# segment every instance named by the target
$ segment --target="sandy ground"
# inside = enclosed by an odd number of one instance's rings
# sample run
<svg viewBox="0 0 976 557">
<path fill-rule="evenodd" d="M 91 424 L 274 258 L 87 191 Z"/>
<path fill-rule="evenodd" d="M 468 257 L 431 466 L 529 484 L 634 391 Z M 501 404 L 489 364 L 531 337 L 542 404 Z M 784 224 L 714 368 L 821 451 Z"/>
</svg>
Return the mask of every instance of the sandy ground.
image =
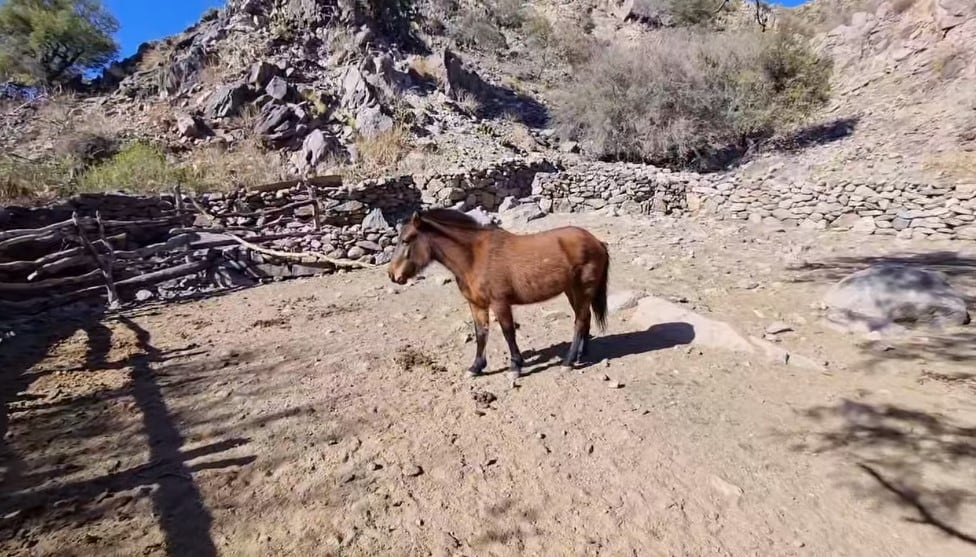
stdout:
<svg viewBox="0 0 976 557">
<path fill-rule="evenodd" d="M 976 556 L 976 338 L 972 329 L 872 342 L 821 325 L 815 305 L 828 285 L 876 257 L 897 252 L 910 261 L 937 262 L 970 297 L 976 294 L 976 250 L 839 234 L 768 231 L 731 223 L 561 215 L 531 223 L 535 229 L 573 222 L 590 228 L 612 247 L 611 290 L 639 289 L 759 336 L 776 320 L 794 328 L 777 339 L 782 346 L 826 367 L 822 372 L 777 364 L 761 356 L 655 341 L 633 323 L 631 309 L 612 314 L 608 331 L 593 341 L 593 364 L 578 373 L 555 366 L 571 335 L 572 321 L 565 299 L 516 310 L 520 343 L 532 365 L 516 389 L 507 384 L 505 342 L 494 323 L 489 340 L 489 375 L 471 379 L 463 374 L 473 355 L 467 307 L 443 270 L 431 269 L 426 279 L 401 287 L 390 284 L 383 269 L 270 285 L 227 295 L 99 319 L 51 317 L 3 343 L 3 425 L 0 552 L 5 555 L 715 555 Z"/>
</svg>

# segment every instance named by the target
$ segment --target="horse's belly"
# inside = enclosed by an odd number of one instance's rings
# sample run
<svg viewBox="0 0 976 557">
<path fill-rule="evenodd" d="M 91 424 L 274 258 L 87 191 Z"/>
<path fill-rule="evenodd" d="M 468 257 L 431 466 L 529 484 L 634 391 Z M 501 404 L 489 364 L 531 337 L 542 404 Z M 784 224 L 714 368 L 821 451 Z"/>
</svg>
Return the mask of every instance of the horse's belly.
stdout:
<svg viewBox="0 0 976 557">
<path fill-rule="evenodd" d="M 536 278 L 524 281 L 521 285 L 512 289 L 513 304 L 532 304 L 546 301 L 558 296 L 566 291 L 568 284 L 566 279 L 558 275 L 552 275 L 546 277 Z"/>
</svg>

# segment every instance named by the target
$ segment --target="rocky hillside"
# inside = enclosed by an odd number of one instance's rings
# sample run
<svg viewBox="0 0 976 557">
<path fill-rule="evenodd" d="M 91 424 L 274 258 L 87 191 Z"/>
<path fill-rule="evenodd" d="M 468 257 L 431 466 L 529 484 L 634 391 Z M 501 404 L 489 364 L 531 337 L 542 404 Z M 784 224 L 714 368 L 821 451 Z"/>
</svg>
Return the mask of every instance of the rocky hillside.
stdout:
<svg viewBox="0 0 976 557">
<path fill-rule="evenodd" d="M 494 2 L 490 13 L 471 3 L 447 12 L 448 1 L 423 1 L 412 21 L 394 8 L 371 9 L 372 2 L 353 0 L 230 0 L 225 9 L 210 12 L 184 33 L 142 46 L 136 55 L 112 66 L 100 82 L 97 96 L 39 101 L 6 111 L 0 136 L 4 150 L 32 161 L 80 150 L 93 159 L 113 153 L 124 140 L 138 139 L 164 146 L 169 156 L 208 177 L 203 186 L 212 187 L 341 170 L 361 175 L 420 171 L 485 162 L 538 151 L 555 157 L 578 150 L 574 144 L 557 140 L 547 121 L 550 89 L 573 75 L 572 53 L 592 40 L 620 40 L 639 36 L 660 23 L 634 13 L 640 2 L 553 3 Z M 791 14 L 821 27 L 815 43 L 834 58 L 833 101 L 813 126 L 785 144 L 786 150 L 769 150 L 739 171 L 760 179 L 774 169 L 787 179 L 831 182 L 864 175 L 914 176 L 937 181 L 976 180 L 976 7 L 966 0 L 903 0 L 840 5 L 834 0 L 817 0 Z M 822 14 L 847 13 L 838 27 Z M 746 4 L 736 13 L 743 22 L 754 16 Z M 774 22 L 790 11 L 774 13 Z"/>
<path fill-rule="evenodd" d="M 810 133 L 799 139 L 799 150 L 771 156 L 746 173 L 762 175 L 775 165 L 788 178 L 830 183 L 874 177 L 949 184 L 976 181 L 976 4 L 966 0 L 901 0 L 882 2 L 818 0 L 797 10 L 797 14 L 816 25 L 841 22 L 817 35 L 818 46 L 831 54 L 834 61 L 833 100 Z"/>
</svg>

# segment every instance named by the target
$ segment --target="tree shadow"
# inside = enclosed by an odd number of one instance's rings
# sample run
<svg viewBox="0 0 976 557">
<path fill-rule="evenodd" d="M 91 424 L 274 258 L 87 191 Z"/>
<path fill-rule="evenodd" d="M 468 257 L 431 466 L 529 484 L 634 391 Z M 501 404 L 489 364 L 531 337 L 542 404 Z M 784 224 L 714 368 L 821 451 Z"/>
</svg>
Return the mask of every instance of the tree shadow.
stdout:
<svg viewBox="0 0 976 557">
<path fill-rule="evenodd" d="M 165 352 L 153 346 L 148 332 L 125 315 L 115 318 L 135 336 L 134 351 L 120 361 L 108 361 L 113 347 L 113 332 L 104 324 L 101 310 L 68 320 L 57 313 L 40 317 L 42 323 L 64 324 L 46 329 L 40 337 L 29 330 L 12 338 L 19 340 L 18 351 L 8 351 L 7 341 L 3 355 L 18 357 L 0 360 L 4 364 L 3 401 L 2 427 L 6 433 L 10 414 L 18 414 L 18 436 L 14 445 L 8 446 L 4 434 L 0 446 L 4 475 L 0 490 L 0 515 L 11 519 L 0 521 L 0 541 L 10 541 L 21 532 L 20 541 L 29 547 L 44 532 L 100 518 L 106 494 L 130 491 L 150 496 L 170 555 L 215 555 L 217 550 L 210 534 L 212 520 L 192 475 L 198 471 L 244 466 L 256 461 L 256 455 L 228 458 L 189 465 L 189 461 L 246 445 L 247 439 L 232 437 L 187 450 L 183 449 L 185 441 L 163 395 L 163 387 L 157 378 L 168 374 L 152 370 L 153 363 L 194 354 L 189 347 Z M 9 402 L 22 398 L 18 394 L 44 373 L 27 371 L 44 359 L 54 345 L 80 330 L 88 333 L 84 367 L 56 372 L 86 374 L 96 370 L 129 370 L 130 383 L 116 389 L 103 389 L 71 399 L 46 402 L 32 402 L 25 408 L 9 409 Z M 126 442 L 126 438 L 141 432 L 148 440 L 148 462 L 143 464 L 73 480 L 69 477 L 84 472 L 87 465 L 126 456 L 117 451 L 129 448 L 137 454 L 143 446 Z M 120 398 L 131 398 L 142 422 L 141 431 L 124 429 L 112 420 L 112 412 Z M 166 383 L 165 387 L 171 394 L 182 389 L 192 391 L 189 385 L 203 378 L 190 375 Z M 38 451 L 29 459 L 36 472 L 24 473 L 26 457 L 16 451 Z M 72 438 L 66 449 L 51 448 L 51 440 Z"/>
<path fill-rule="evenodd" d="M 949 283 L 959 294 L 970 309 L 976 306 L 976 256 L 956 251 L 934 251 L 887 254 L 879 256 L 853 257 L 839 257 L 788 267 L 787 271 L 792 273 L 791 281 L 797 283 L 809 283 L 827 286 L 836 283 L 853 273 L 874 266 L 893 266 L 935 271 L 944 275 Z M 872 367 L 886 361 L 907 359 L 938 360 L 950 362 L 965 362 L 976 359 L 976 331 L 971 325 L 967 327 L 923 328 L 913 335 L 894 336 L 883 341 L 869 341 L 861 343 L 860 347 L 867 357 L 866 366 Z M 897 283 L 892 286 L 923 290 L 932 285 L 909 283 Z"/>
<path fill-rule="evenodd" d="M 874 481 L 866 489 L 863 484 L 855 483 L 849 486 L 880 505 L 890 505 L 912 511 L 914 516 L 904 520 L 932 526 L 952 537 L 967 543 L 976 544 L 976 532 L 968 532 L 954 525 L 966 511 L 976 514 L 976 482 L 970 472 L 976 468 L 976 427 L 958 424 L 945 416 L 892 405 L 877 405 L 845 400 L 838 405 L 815 407 L 802 412 L 805 417 L 823 424 L 825 428 L 816 434 L 814 440 L 794 444 L 793 450 L 808 452 L 842 452 L 856 462 L 856 466 Z"/>
<path fill-rule="evenodd" d="M 809 148 L 828 144 L 845 139 L 853 134 L 860 121 L 860 116 L 842 118 L 807 126 L 784 136 L 776 137 L 767 135 L 751 137 L 738 142 L 734 142 L 704 153 L 700 152 L 693 153 L 683 160 L 646 161 L 663 166 L 689 167 L 701 172 L 716 172 L 730 170 L 740 166 L 762 154 L 780 153 L 793 154 Z"/>
<path fill-rule="evenodd" d="M 0 344 L 0 475 L 0 495 L 23 484 L 26 467 L 23 460 L 10 444 L 9 428 L 11 415 L 17 411 L 11 405 L 22 400 L 22 394 L 39 375 L 29 372 L 37 363 L 44 359 L 53 346 L 69 338 L 79 330 L 91 328 L 101 318 L 102 312 L 72 306 L 28 321 L 23 320 L 0 322 L 0 332 L 6 333 Z"/>
<path fill-rule="evenodd" d="M 695 330 L 691 324 L 684 322 L 659 323 L 645 330 L 608 335 L 592 339 L 588 348 L 588 353 L 580 367 L 586 367 L 600 361 L 617 359 L 671 348 L 678 346 L 691 344 L 695 338 Z M 529 367 L 522 373 L 527 376 L 559 366 L 570 346 L 568 341 L 539 350 L 523 351 L 523 355 Z"/>
</svg>

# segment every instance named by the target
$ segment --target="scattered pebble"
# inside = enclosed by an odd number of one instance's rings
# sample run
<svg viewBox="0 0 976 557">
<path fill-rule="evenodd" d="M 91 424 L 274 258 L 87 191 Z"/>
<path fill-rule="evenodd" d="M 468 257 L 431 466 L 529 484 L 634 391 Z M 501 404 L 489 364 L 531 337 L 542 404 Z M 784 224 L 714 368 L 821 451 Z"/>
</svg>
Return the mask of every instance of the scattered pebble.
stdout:
<svg viewBox="0 0 976 557">
<path fill-rule="evenodd" d="M 424 473 L 423 469 L 417 465 L 408 465 L 404 470 L 404 475 L 408 477 L 418 477 Z"/>
<path fill-rule="evenodd" d="M 789 325 L 785 323 L 781 322 L 774 322 L 766 327 L 765 332 L 771 335 L 776 335 L 784 333 L 793 331 L 793 328 Z"/>
</svg>

